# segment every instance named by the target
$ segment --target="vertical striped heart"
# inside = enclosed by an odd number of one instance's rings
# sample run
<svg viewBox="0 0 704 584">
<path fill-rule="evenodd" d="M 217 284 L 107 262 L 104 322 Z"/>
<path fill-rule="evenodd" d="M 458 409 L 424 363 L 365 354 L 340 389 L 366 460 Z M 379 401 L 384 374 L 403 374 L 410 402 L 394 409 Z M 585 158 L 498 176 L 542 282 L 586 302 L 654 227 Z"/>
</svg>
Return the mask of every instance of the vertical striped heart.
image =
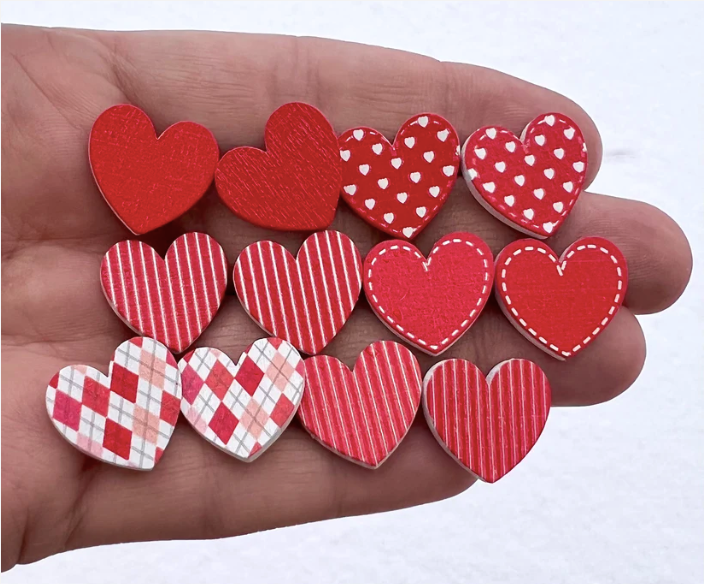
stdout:
<svg viewBox="0 0 704 584">
<path fill-rule="evenodd" d="M 306 239 L 295 259 L 282 245 L 269 241 L 256 242 L 244 249 L 238 257 L 234 270 L 234 284 L 242 304 L 251 317 L 268 333 L 289 342 L 304 353 L 315 354 L 321 351 L 335 336 L 347 320 L 358 299 L 362 282 L 360 254 L 352 240 L 344 234 L 334 231 L 317 232 Z"/>
<path fill-rule="evenodd" d="M 305 360 L 306 388 L 299 410 L 299 417 L 306 430 L 325 447 L 351 461 L 370 468 L 377 468 L 391 455 L 408 431 L 418 409 L 422 391 L 420 366 L 410 350 L 395 342 L 381 341 L 369 345 L 358 358 L 353 372 L 339 360 L 328 356 L 317 356 Z"/>
<path fill-rule="evenodd" d="M 136 332 L 160 341 L 177 354 L 182 352 L 196 340 L 213 319 L 223 299 L 227 281 L 227 259 L 221 246 L 211 237 L 202 233 L 187 233 L 176 239 L 167 252 L 165 260 L 160 257 L 153 248 L 139 241 L 123 241 L 113 246 L 104 257 L 101 267 L 101 282 L 104 293 L 113 309 L 128 326 Z"/>
<path fill-rule="evenodd" d="M 513 359 L 500 363 L 485 377 L 474 364 L 459 358 L 438 363 L 427 372 L 423 384 L 423 407 L 428 425 L 444 449 L 464 467 L 486 482 L 496 482 L 521 462 L 537 441 L 544 428 L 551 406 L 551 392 L 547 377 L 537 365 L 527 360 Z"/>
</svg>

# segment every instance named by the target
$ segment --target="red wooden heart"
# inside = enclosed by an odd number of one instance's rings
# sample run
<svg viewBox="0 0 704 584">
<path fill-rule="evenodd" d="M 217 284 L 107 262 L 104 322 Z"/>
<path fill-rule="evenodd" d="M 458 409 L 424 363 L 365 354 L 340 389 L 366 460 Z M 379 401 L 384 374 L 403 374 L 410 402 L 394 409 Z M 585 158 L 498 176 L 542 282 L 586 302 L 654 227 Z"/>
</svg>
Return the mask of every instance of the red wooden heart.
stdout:
<svg viewBox="0 0 704 584">
<path fill-rule="evenodd" d="M 252 318 L 268 333 L 287 341 L 306 354 L 317 354 L 332 340 L 348 319 L 358 299 L 362 282 L 360 254 L 353 241 L 344 234 L 334 231 L 317 232 L 306 239 L 295 258 L 282 246 L 270 241 L 259 241 L 245 248 L 237 259 L 234 270 L 234 284 L 242 305 Z"/>
<path fill-rule="evenodd" d="M 167 252 L 165 261 L 149 246 L 139 241 L 122 241 L 112 247 L 104 257 L 101 266 L 101 282 L 104 294 L 113 309 L 128 326 L 138 333 L 155 338 L 177 353 L 182 352 L 196 340 L 214 317 L 223 299 L 227 281 L 227 261 L 224 251 L 214 239 L 203 233 L 187 233 L 176 239 Z"/>
<path fill-rule="evenodd" d="M 622 304 L 627 288 L 628 275 L 626 261 L 619 249 L 610 241 L 596 237 L 580 239 L 567 248 L 559 259 L 548 246 L 538 241 L 526 239 L 510 243 L 496 258 L 496 296 L 503 311 L 509 319 L 526 338 L 551 355 L 561 360 L 576 354 L 603 332 Z"/>
<path fill-rule="evenodd" d="M 299 410 L 299 417 L 306 430 L 325 447 L 355 463 L 371 468 L 377 468 L 389 457 L 407 433 L 418 409 L 421 395 L 421 371 L 416 359 L 408 349 L 393 341 L 381 341 L 369 345 L 358 357 L 353 373 L 344 363 L 330 356 L 317 356 L 305 360 L 306 388 Z"/>
<path fill-rule="evenodd" d="M 557 231 L 574 205 L 582 189 L 586 175 L 587 151 L 583 136 L 576 123 L 563 114 L 552 113 L 539 116 L 526 127 L 520 140 L 511 131 L 495 126 L 484 127 L 474 132 L 464 144 L 462 152 L 462 171 L 470 190 L 477 200 L 494 216 L 522 232 L 538 238 L 548 237 Z"/>
<path fill-rule="evenodd" d="M 215 181 L 218 193 L 223 201 L 237 216 L 258 226 L 281 230 L 312 231 L 328 227 L 333 220 L 338 202 L 341 179 L 341 168 L 336 136 L 331 125 L 318 109 L 303 103 L 289 103 L 276 110 L 267 121 L 265 132 L 266 151 L 251 147 L 238 147 L 226 153 L 220 161 L 215 172 Z"/>
<path fill-rule="evenodd" d="M 364 286 L 367 299 L 378 317 L 394 332 L 414 346 L 432 355 L 438 355 L 455 343 L 477 319 L 490 295 L 494 275 L 492 253 L 486 243 L 477 236 L 467 233 L 453 233 L 441 238 L 431 250 L 427 261 L 414 245 L 400 241 L 385 241 L 373 248 L 364 261 Z"/>
<path fill-rule="evenodd" d="M 204 194 L 212 181 L 220 150 L 212 133 L 201 125 L 191 122 L 179 122 L 171 126 L 157 139 L 152 122 L 144 112 L 132 105 L 117 105 L 103 112 L 94 123 L 89 139 L 89 162 L 98 187 L 109 205 L 124 224 L 137 235 L 156 229 L 177 218 L 193 206 Z"/>
<path fill-rule="evenodd" d="M 181 401 L 181 379 L 175 359 L 166 347 L 150 338 L 138 337 L 124 342 L 116 349 L 107 376 L 98 370 L 85 365 L 64 366 L 51 380 L 46 390 L 46 408 L 53 424 L 66 440 L 82 452 L 104 462 L 137 470 L 151 470 L 159 460 L 171 437 L 178 418 Z"/>
<path fill-rule="evenodd" d="M 459 165 L 459 141 L 456 132 L 449 122 L 437 114 L 426 113 L 413 116 L 403 124 L 397 134 L 393 145 L 379 132 L 371 128 L 361 127 L 348 130 L 339 137 L 340 156 L 343 162 L 342 187 L 341 195 L 352 209 L 370 224 L 385 232 L 398 237 L 411 240 L 430 222 L 444 204 L 455 181 Z"/>
<path fill-rule="evenodd" d="M 551 406 L 551 391 L 547 377 L 537 365 L 528 360 L 512 359 L 499 364 L 485 377 L 476 366 L 466 360 L 452 359 L 437 364 L 429 370 L 424 379 L 423 407 L 428 425 L 444 449 L 464 467 L 486 482 L 493 483 L 508 473 L 527 455 L 543 431 Z"/>
</svg>

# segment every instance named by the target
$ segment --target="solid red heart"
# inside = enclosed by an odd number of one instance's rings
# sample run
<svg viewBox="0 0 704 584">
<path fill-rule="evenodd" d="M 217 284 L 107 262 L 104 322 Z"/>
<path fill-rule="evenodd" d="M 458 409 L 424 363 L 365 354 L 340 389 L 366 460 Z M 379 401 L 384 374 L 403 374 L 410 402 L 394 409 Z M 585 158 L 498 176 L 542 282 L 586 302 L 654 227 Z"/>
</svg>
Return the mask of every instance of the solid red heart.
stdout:
<svg viewBox="0 0 704 584">
<path fill-rule="evenodd" d="M 379 318 L 394 332 L 414 346 L 432 355 L 438 355 L 455 343 L 477 319 L 490 295 L 494 275 L 492 253 L 486 243 L 477 236 L 467 233 L 454 233 L 445 236 L 437 242 L 426 259 L 414 245 L 400 241 L 385 241 L 373 248 L 364 261 L 364 286 L 368 301 Z"/>
<path fill-rule="evenodd" d="M 459 140 L 454 129 L 447 120 L 435 114 L 425 113 L 412 117 L 403 124 L 397 134 L 393 145 L 378 131 L 365 127 L 350 129 L 339 137 L 340 156 L 342 161 L 342 196 L 351 208 L 370 224 L 389 234 L 411 240 L 431 221 L 445 202 L 456 179 L 459 165 Z"/>
<path fill-rule="evenodd" d="M 144 112 L 132 105 L 118 105 L 108 109 L 98 117 L 91 131 L 89 143 L 89 161 L 97 185 L 109 205 L 124 224 L 137 235 L 156 229 L 177 218 L 193 206 L 204 194 L 212 182 L 220 150 L 212 133 L 201 125 L 191 122 L 179 122 L 169 127 L 157 138 L 153 124 Z"/>
<path fill-rule="evenodd" d="M 351 461 L 370 468 L 377 468 L 389 457 L 405 436 L 413 421 L 420 402 L 422 388 L 420 367 L 410 350 L 393 341 L 380 341 L 370 345 L 359 355 L 353 371 L 337 359 L 327 356 L 317 356 L 305 360 L 306 387 L 298 414 L 305 429 L 325 447 Z"/>
<path fill-rule="evenodd" d="M 331 224 L 337 207 L 341 180 L 341 168 L 336 136 L 331 125 L 318 109 L 303 103 L 289 103 L 276 110 L 267 121 L 265 132 L 266 151 L 251 147 L 239 147 L 227 152 L 219 162 L 215 175 L 216 188 L 223 202 L 239 217 L 255 225 L 272 229 L 312 231 L 325 228 Z"/>
<path fill-rule="evenodd" d="M 224 251 L 214 239 L 203 233 L 187 233 L 176 239 L 167 252 L 165 261 L 149 246 L 139 241 L 123 241 L 113 246 L 104 257 L 101 266 L 101 282 L 104 294 L 113 309 L 127 325 L 136 332 L 156 339 L 177 353 L 182 352 L 196 340 L 213 319 L 219 308 L 224 296 L 227 280 L 227 261 Z"/>
<path fill-rule="evenodd" d="M 551 391 L 547 377 L 537 365 L 528 360 L 512 359 L 495 366 L 486 378 L 476 366 L 466 360 L 452 359 L 437 364 L 429 370 L 424 379 L 423 408 L 427 422 L 435 436 L 446 451 L 464 467 L 486 482 L 494 483 L 521 462 L 534 445 L 543 431 L 551 405 Z"/>
<path fill-rule="evenodd" d="M 576 123 L 563 114 L 552 113 L 539 116 L 526 127 L 520 140 L 511 131 L 495 126 L 484 127 L 474 132 L 465 143 L 462 152 L 462 168 L 464 177 L 473 195 L 494 216 L 522 232 L 538 238 L 545 238 L 555 233 L 573 207 L 582 189 L 586 177 L 587 151 L 583 136 Z"/>
<path fill-rule="evenodd" d="M 628 275 L 626 261 L 619 249 L 612 243 L 602 238 L 590 237 L 579 240 L 568 247 L 559 259 L 547 245 L 533 240 L 519 240 L 508 245 L 499 255 L 496 262 L 496 296 L 503 311 L 509 319 L 526 338 L 551 355 L 561 360 L 576 354 L 603 332 L 622 304 L 627 288 Z"/>
<path fill-rule="evenodd" d="M 306 354 L 317 354 L 332 340 L 346 322 L 356 303 L 361 289 L 361 257 L 353 241 L 344 234 L 334 231 L 326 231 L 314 234 L 306 239 L 295 258 L 282 246 L 270 241 L 259 241 L 245 248 L 237 259 L 234 270 L 234 284 L 242 305 L 252 318 L 268 333 L 287 341 Z"/>
</svg>

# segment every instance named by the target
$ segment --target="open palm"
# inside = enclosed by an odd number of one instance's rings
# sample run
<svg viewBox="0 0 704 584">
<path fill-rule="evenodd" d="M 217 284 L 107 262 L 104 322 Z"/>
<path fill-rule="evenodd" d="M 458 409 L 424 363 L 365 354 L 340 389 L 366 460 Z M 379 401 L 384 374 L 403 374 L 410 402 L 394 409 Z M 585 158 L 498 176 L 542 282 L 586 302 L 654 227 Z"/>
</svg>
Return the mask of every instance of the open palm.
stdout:
<svg viewBox="0 0 704 584">
<path fill-rule="evenodd" d="M 288 101 L 304 101 L 320 107 L 339 132 L 359 124 L 375 127 L 391 138 L 406 118 L 422 111 L 438 112 L 452 122 L 463 140 L 478 126 L 497 123 L 517 132 L 542 111 L 561 111 L 576 120 L 584 132 L 590 153 L 589 183 L 598 171 L 602 147 L 594 124 L 578 106 L 558 94 L 491 70 L 436 61 L 408 53 L 322 40 L 191 32 L 113 33 L 4 26 L 2 32 L 2 565 L 3 569 L 72 548 L 133 540 L 220 537 L 349 514 L 361 514 L 423 503 L 457 494 L 474 480 L 443 453 L 423 423 L 416 423 L 395 454 L 376 472 L 360 468 L 326 451 L 294 423 L 261 459 L 250 465 L 237 462 L 200 439 L 187 424 L 180 423 L 160 464 L 150 473 L 135 473 L 98 463 L 68 446 L 52 428 L 43 404 L 47 381 L 64 365 L 83 363 L 105 371 L 116 345 L 134 335 L 117 319 L 101 294 L 98 275 L 101 258 L 114 243 L 130 236 L 102 199 L 92 179 L 86 156 L 90 125 L 104 109 L 117 103 L 133 103 L 146 111 L 160 131 L 178 120 L 195 120 L 213 131 L 223 151 L 239 145 L 262 145 L 265 120 L 276 107 Z M 586 405 L 608 400 L 626 389 L 641 371 L 646 345 L 634 314 L 661 311 L 675 301 L 686 285 L 691 267 L 690 249 L 679 227 L 662 212 L 643 203 L 584 193 L 564 227 L 549 243 L 559 252 L 584 235 L 604 236 L 618 245 L 627 257 L 630 279 L 625 305 L 597 343 L 566 363 L 555 361 L 525 340 L 491 302 L 475 326 L 444 356 L 470 359 L 485 371 L 506 358 L 521 357 L 536 361 L 550 377 L 555 405 Z M 210 193 L 183 218 L 143 238 L 161 253 L 183 231 L 205 231 L 221 242 L 231 264 L 246 245 L 268 237 L 295 252 L 305 236 L 265 231 L 237 219 Z M 425 254 L 443 234 L 458 230 L 473 232 L 487 241 L 495 253 L 518 235 L 482 210 L 459 180 L 444 209 L 416 241 Z M 231 293 L 197 345 L 215 346 L 235 357 L 261 333 Z M 370 341 L 393 338 L 362 300 L 343 330 L 325 351 L 350 364 Z M 351 236 L 364 254 L 384 237 L 340 205 L 333 227 Z M 434 361 L 419 355 L 424 371 Z"/>
</svg>

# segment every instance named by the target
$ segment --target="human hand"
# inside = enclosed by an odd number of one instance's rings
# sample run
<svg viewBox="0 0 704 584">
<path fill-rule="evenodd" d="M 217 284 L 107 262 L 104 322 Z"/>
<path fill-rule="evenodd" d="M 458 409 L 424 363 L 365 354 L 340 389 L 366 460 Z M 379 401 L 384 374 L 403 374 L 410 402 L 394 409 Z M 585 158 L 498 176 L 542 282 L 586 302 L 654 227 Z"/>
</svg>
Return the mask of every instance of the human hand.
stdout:
<svg viewBox="0 0 704 584">
<path fill-rule="evenodd" d="M 377 471 L 363 469 L 327 452 L 294 423 L 264 456 L 251 465 L 240 464 L 206 443 L 186 424 L 180 423 L 160 464 L 150 473 L 129 472 L 99 463 L 74 450 L 56 435 L 46 414 L 44 396 L 48 380 L 64 365 L 84 363 L 105 371 L 116 345 L 132 335 L 113 313 L 101 293 L 98 276 L 100 261 L 111 245 L 130 236 L 99 195 L 87 162 L 87 140 L 93 121 L 107 106 L 131 102 L 148 112 L 159 132 L 180 119 L 199 122 L 213 131 L 223 152 L 241 144 L 263 146 L 263 127 L 270 112 L 287 101 L 304 101 L 320 107 L 339 132 L 358 125 L 374 126 L 391 138 L 407 117 L 426 110 L 442 114 L 456 127 L 462 141 L 480 125 L 499 124 L 519 133 L 528 121 L 544 111 L 561 111 L 577 121 L 586 137 L 590 156 L 587 184 L 595 178 L 602 150 L 595 125 L 579 107 L 562 96 L 497 72 L 467 65 L 449 64 L 402 52 L 317 39 L 188 32 L 111 33 L 3 26 L 2 163 L 2 309 L 2 498 L 3 570 L 68 549 L 125 541 L 222 537 L 326 518 L 400 508 L 449 497 L 472 485 L 473 478 L 444 454 L 422 421 L 416 423 L 393 456 Z M 645 342 L 635 315 L 660 311 L 672 304 L 684 289 L 692 266 L 689 245 L 677 225 L 659 210 L 639 202 L 583 193 L 562 230 L 548 242 L 559 253 L 580 236 L 604 236 L 620 247 L 628 261 L 630 281 L 624 307 L 594 345 L 565 363 L 556 361 L 522 338 L 491 300 L 475 326 L 442 357 L 463 357 L 486 371 L 505 358 L 519 357 L 536 361 L 550 377 L 554 405 L 586 405 L 606 401 L 624 391 L 639 375 L 645 355 Z M 197 230 L 213 235 L 226 250 L 231 265 L 244 246 L 261 239 L 277 240 L 295 253 L 304 235 L 268 232 L 237 219 L 210 193 L 182 218 L 142 239 L 162 253 L 180 233 Z M 495 252 L 520 235 L 496 220 L 477 204 L 460 178 L 445 207 L 415 242 L 425 254 L 443 234 L 458 230 L 473 232 L 483 238 Z M 253 340 L 264 336 L 231 293 L 197 345 L 218 347 L 234 358 Z M 350 364 L 370 341 L 395 338 L 361 300 L 348 323 L 326 351 Z M 385 237 L 340 205 L 333 227 L 350 235 L 364 254 Z M 417 354 L 424 370 L 437 359 Z"/>
</svg>

